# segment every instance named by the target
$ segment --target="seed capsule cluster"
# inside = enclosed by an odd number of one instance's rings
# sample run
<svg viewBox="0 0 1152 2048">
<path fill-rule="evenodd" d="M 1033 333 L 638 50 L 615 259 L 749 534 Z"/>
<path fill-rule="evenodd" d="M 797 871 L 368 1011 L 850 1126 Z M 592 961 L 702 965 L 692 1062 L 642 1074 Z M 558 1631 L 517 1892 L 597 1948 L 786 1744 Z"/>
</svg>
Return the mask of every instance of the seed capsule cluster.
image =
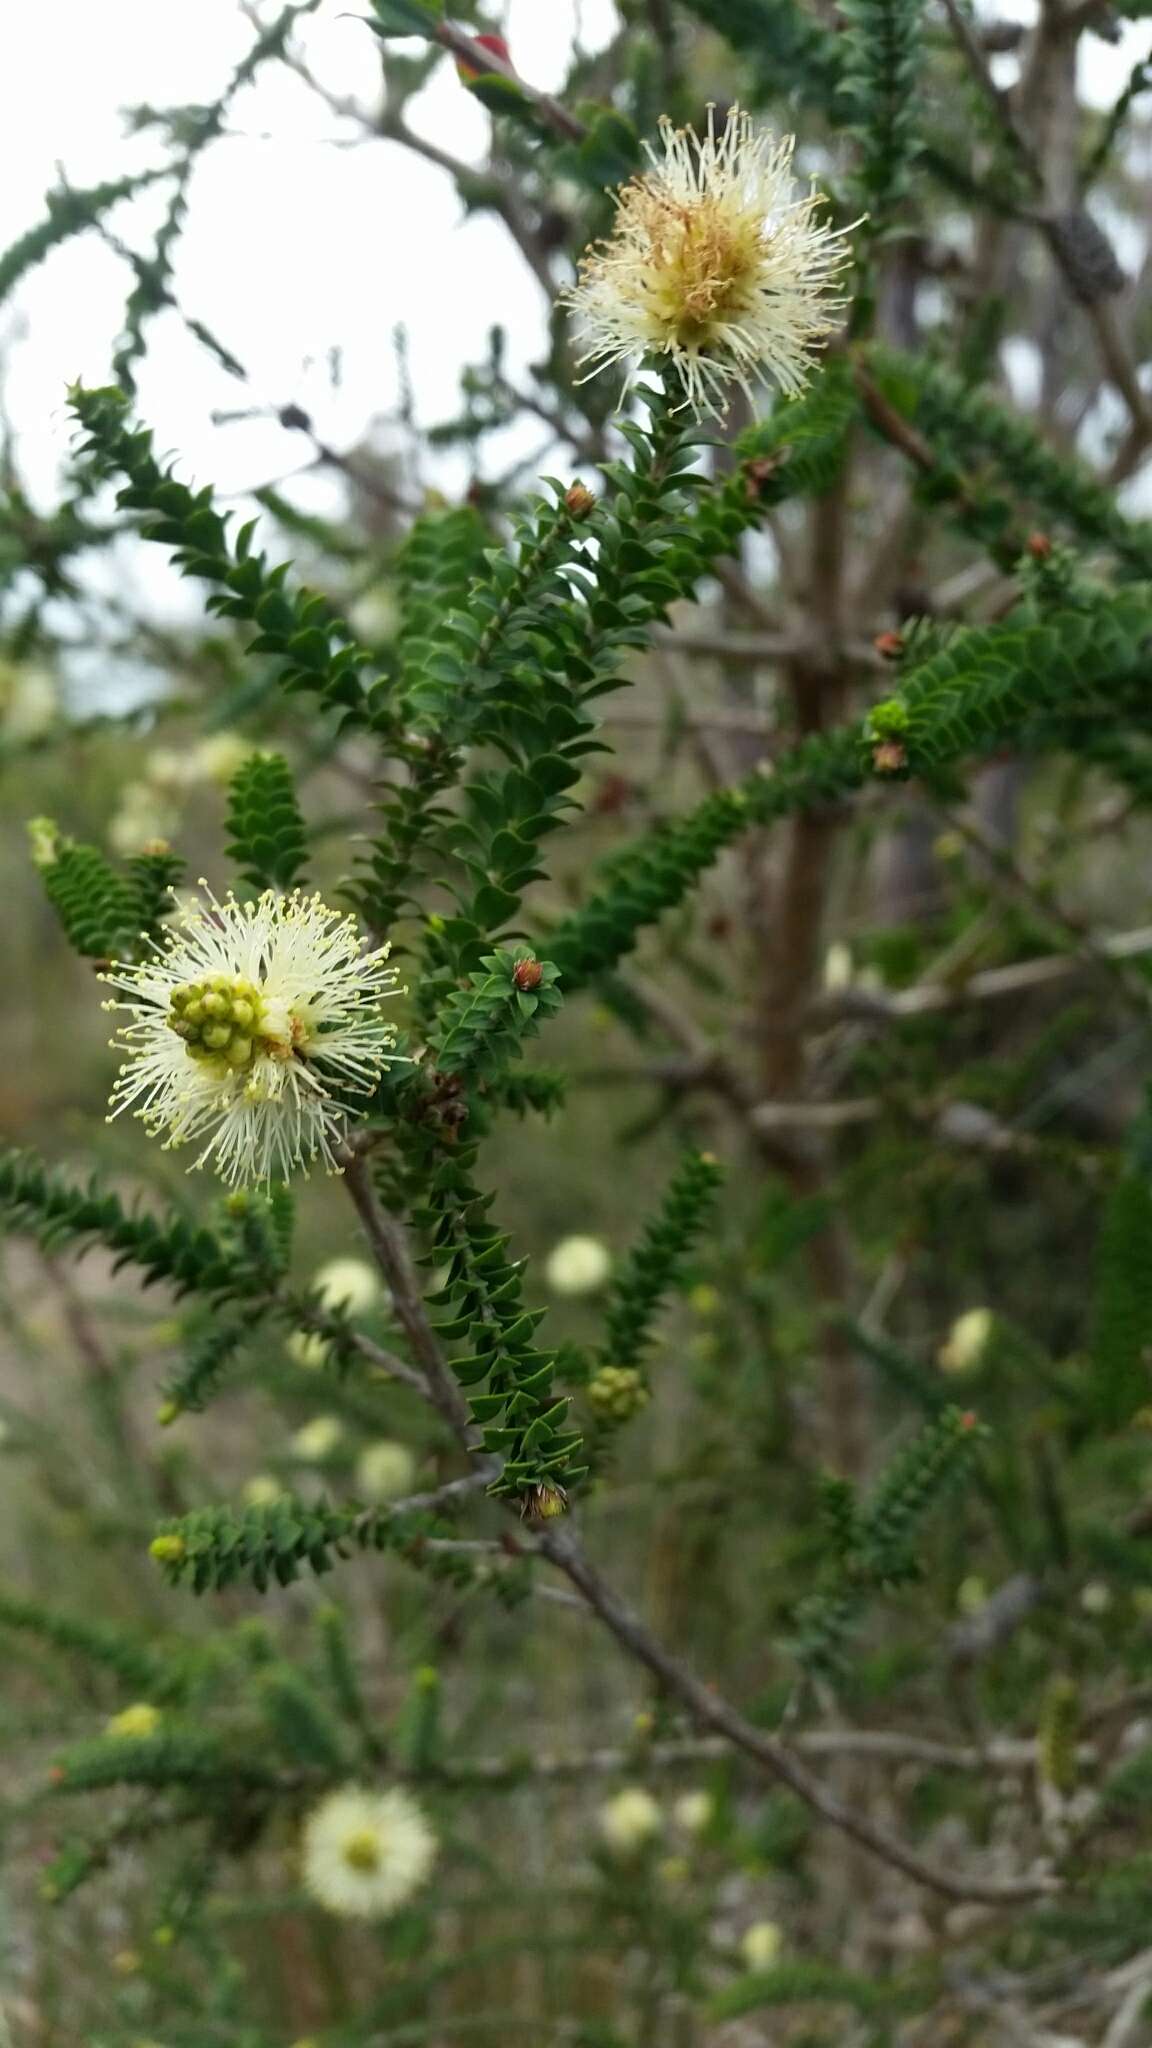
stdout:
<svg viewBox="0 0 1152 2048">
<path fill-rule="evenodd" d="M 238 1071 L 248 1068 L 254 1060 L 262 1009 L 261 997 L 255 985 L 239 975 L 218 974 L 176 988 L 171 995 L 168 1023 L 195 1059 L 222 1061 Z"/>
<path fill-rule="evenodd" d="M 587 1387 L 587 1397 L 594 1412 L 601 1421 L 622 1423 L 628 1421 L 646 1405 L 649 1399 L 649 1394 L 638 1371 L 632 1368 L 605 1366 L 593 1376 Z"/>
</svg>

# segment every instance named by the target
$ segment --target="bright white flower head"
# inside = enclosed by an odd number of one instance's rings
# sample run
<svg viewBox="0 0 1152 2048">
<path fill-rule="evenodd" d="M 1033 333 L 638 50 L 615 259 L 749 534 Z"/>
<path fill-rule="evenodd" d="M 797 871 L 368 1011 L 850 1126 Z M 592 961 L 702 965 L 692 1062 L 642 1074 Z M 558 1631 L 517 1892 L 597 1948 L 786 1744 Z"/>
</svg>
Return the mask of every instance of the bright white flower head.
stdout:
<svg viewBox="0 0 1152 2048">
<path fill-rule="evenodd" d="M 548 1255 L 544 1269 L 547 1284 L 556 1294 L 574 1296 L 595 1292 L 604 1285 L 611 1271 L 611 1256 L 607 1247 L 599 1240 L 590 1236 L 572 1235 L 559 1241 Z"/>
<path fill-rule="evenodd" d="M 245 904 L 230 894 L 220 901 L 202 884 L 206 900 L 188 899 L 161 941 L 138 966 L 114 965 L 103 978 L 122 994 L 106 1008 L 127 1010 L 131 1017 L 114 1042 L 127 1056 L 112 1094 L 114 1116 L 130 1107 L 152 1133 L 166 1132 L 166 1146 L 201 1142 L 196 1166 L 207 1164 L 234 1186 L 281 1180 L 319 1158 L 331 1169 L 351 1113 L 334 1092 L 369 1095 L 386 1066 L 396 1035 L 380 1014 L 379 1004 L 397 988 L 386 945 L 366 954 L 354 919 L 327 908 L 317 896 L 265 894 Z"/>
<path fill-rule="evenodd" d="M 710 1793 L 702 1788 L 681 1794 L 674 1803 L 673 1814 L 677 1825 L 686 1832 L 694 1834 L 702 1833 L 710 1825 L 715 1809 L 715 1803 Z"/>
<path fill-rule="evenodd" d="M 280 1481 L 271 1474 L 258 1472 L 245 1482 L 243 1489 L 243 1499 L 246 1505 L 253 1507 L 271 1506 L 285 1497 L 285 1490 Z"/>
<path fill-rule="evenodd" d="M 965 1312 L 952 1324 L 948 1337 L 937 1353 L 937 1361 L 942 1371 L 959 1374 L 975 1370 L 982 1362 L 993 1333 L 994 1319 L 991 1309 L 979 1307 Z"/>
<path fill-rule="evenodd" d="M 645 358 L 664 359 L 683 385 L 684 405 L 721 418 L 733 381 L 751 394 L 750 378 L 768 375 L 788 394 L 801 390 L 807 381 L 816 344 L 833 329 L 846 302 L 835 288 L 849 260 L 848 233 L 817 222 L 822 195 L 798 192 L 791 168 L 796 139 L 756 131 L 748 114 L 733 106 L 719 134 L 711 107 L 705 137 L 661 119 L 662 155 L 645 143 L 651 167 L 620 190 L 613 236 L 585 251 L 577 285 L 566 295 L 581 324 L 589 373 L 623 360 L 635 368 Z"/>
<path fill-rule="evenodd" d="M 598 1818 L 601 1835 L 610 1848 L 619 1855 L 634 1855 L 661 1830 L 663 1822 L 661 1810 L 655 1799 L 642 1786 L 630 1786 L 622 1789 L 601 1807 Z"/>
<path fill-rule="evenodd" d="M 413 1452 L 404 1443 L 388 1440 L 379 1440 L 364 1447 L 356 1466 L 356 1484 L 359 1491 L 367 1500 L 382 1505 L 401 1499 L 414 1490 L 417 1466 Z"/>
<path fill-rule="evenodd" d="M 380 1278 L 374 1268 L 364 1260 L 352 1257 L 340 1257 L 330 1260 L 318 1269 L 313 1278 L 312 1287 L 325 1307 L 335 1310 L 342 1309 L 352 1315 L 368 1310 L 378 1302 L 382 1291 Z"/>
<path fill-rule="evenodd" d="M 330 1415 L 321 1415 L 313 1418 L 296 1431 L 291 1440 L 292 1455 L 298 1460 L 309 1463 L 322 1463 L 332 1456 L 343 1438 L 343 1427 L 338 1417 Z"/>
<path fill-rule="evenodd" d="M 330 1912 L 350 1917 L 379 1918 L 394 1912 L 426 1881 L 436 1856 L 436 1838 L 419 1805 L 399 1787 L 382 1793 L 349 1786 L 328 1796 L 310 1815 L 304 1825 L 302 1847 L 304 1884 L 313 1897 Z"/>
<path fill-rule="evenodd" d="M 107 836 L 113 851 L 128 858 L 145 850 L 151 842 L 168 839 L 176 827 L 178 814 L 167 795 L 141 781 L 131 781 L 123 787 L 118 808 L 109 821 Z"/>
<path fill-rule="evenodd" d="M 286 1350 L 295 1363 L 303 1369 L 313 1371 L 322 1369 L 329 1361 L 331 1354 L 331 1344 L 318 1334 L 297 1331 L 290 1334 L 286 1341 Z"/>
<path fill-rule="evenodd" d="M 750 1970 L 765 1970 L 771 1968 L 779 1957 L 783 1944 L 783 1935 L 779 1925 L 768 1920 L 752 1924 L 745 1930 L 740 1943 L 743 1959 Z"/>
</svg>

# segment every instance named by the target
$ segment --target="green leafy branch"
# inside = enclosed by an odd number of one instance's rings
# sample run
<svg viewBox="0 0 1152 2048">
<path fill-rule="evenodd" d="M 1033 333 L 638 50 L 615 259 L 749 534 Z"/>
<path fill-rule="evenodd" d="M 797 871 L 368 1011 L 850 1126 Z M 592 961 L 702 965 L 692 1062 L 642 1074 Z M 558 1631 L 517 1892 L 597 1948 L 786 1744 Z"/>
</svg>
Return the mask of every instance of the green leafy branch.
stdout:
<svg viewBox="0 0 1152 2048">
<path fill-rule="evenodd" d="M 548 945 L 568 993 L 617 963 L 635 945 L 640 933 L 681 901 L 722 850 L 746 830 L 796 812 L 840 800 L 876 772 L 897 774 L 940 769 L 1000 740 L 1048 708 L 1086 705 L 1097 692 L 1103 719 L 1109 690 L 1126 679 L 1139 686 L 1147 665 L 1146 641 L 1152 630 L 1152 592 L 1135 584 L 1115 593 L 1101 589 L 1093 606 L 1051 613 L 1040 620 L 1025 606 L 998 625 L 961 630 L 929 660 L 907 671 L 898 695 L 876 706 L 863 723 L 806 740 L 765 770 L 708 797 L 685 816 L 634 841 L 606 866 L 606 886 L 552 932 Z"/>
<path fill-rule="evenodd" d="M 135 958 L 155 935 L 172 907 L 171 892 L 183 877 L 184 862 L 161 844 L 134 856 L 118 868 L 97 848 L 74 841 L 61 833 L 53 820 L 38 817 L 29 826 L 33 857 L 49 900 L 71 944 L 80 955 L 98 961 Z"/>
<path fill-rule="evenodd" d="M 37 265 L 62 243 L 96 225 L 118 204 L 133 197 L 170 173 L 166 167 L 158 167 L 85 189 L 64 186 L 47 196 L 47 218 L 9 247 L 0 258 L 0 304 L 7 297 L 28 271 Z"/>
<path fill-rule="evenodd" d="M 823 1512 L 833 1558 L 827 1587 L 803 1600 L 797 1611 L 796 1655 L 811 1669 L 832 1677 L 842 1672 L 843 1644 L 852 1625 L 872 1595 L 916 1582 L 923 1570 L 918 1538 L 924 1517 L 973 1471 L 981 1433 L 974 1415 L 950 1406 L 925 1425 L 889 1464 L 866 1505 L 858 1504 L 853 1487 L 845 1480 L 830 1477 L 824 1482 Z"/>
<path fill-rule="evenodd" d="M 712 1154 L 690 1151 L 680 1164 L 663 1197 L 658 1213 L 646 1223 L 638 1244 L 630 1252 L 614 1280 L 606 1311 L 602 1358 L 608 1366 L 634 1367 L 653 1341 L 653 1323 L 664 1299 L 676 1284 L 686 1256 L 705 1223 L 724 1173 Z"/>
<path fill-rule="evenodd" d="M 915 357 L 890 349 L 872 348 L 867 357 L 885 394 L 901 414 L 925 435 L 947 471 L 949 464 L 975 465 L 999 475 L 1015 500 L 1030 500 L 1049 521 L 1066 528 L 1085 544 L 1110 548 L 1134 576 L 1152 574 L 1152 522 L 1131 520 L 1120 511 L 1114 494 L 1080 462 L 1053 449 L 1022 416 L 985 392 L 975 389 L 927 355 Z"/>
<path fill-rule="evenodd" d="M 560 1008 L 561 997 L 557 987 L 558 971 L 552 963 L 538 961 L 526 950 L 505 949 L 484 957 L 479 970 L 468 977 L 467 987 L 453 992 L 442 1009 L 428 1043 L 439 1072 L 478 1080 L 517 1055 L 521 1040 Z"/>
<path fill-rule="evenodd" d="M 188 1586 L 194 1593 L 217 1592 L 236 1584 L 250 1584 L 263 1593 L 273 1584 L 284 1586 L 294 1582 L 305 1569 L 321 1576 L 356 1552 L 391 1550 L 424 1567 L 457 1578 L 468 1575 L 468 1560 L 426 1550 L 427 1540 L 448 1535 L 451 1527 L 442 1518 L 423 1510 L 403 1511 L 305 1502 L 287 1493 L 275 1501 L 238 1512 L 222 1507 L 203 1508 L 161 1524 L 150 1550 L 171 1584 Z"/>
<path fill-rule="evenodd" d="M 870 230 L 873 235 L 892 229 L 894 209 L 908 190 L 909 169 L 914 158 L 918 123 L 915 95 L 920 55 L 920 36 L 923 0 L 842 0 L 841 13 L 847 25 L 841 36 L 839 90 L 847 118 L 859 142 L 862 160 L 855 180 L 864 204 L 870 211 Z"/>
<path fill-rule="evenodd" d="M 0 1155 L 0 1215 L 7 1215 L 10 1228 L 28 1232 L 49 1250 L 65 1246 L 77 1251 L 98 1242 L 116 1255 L 114 1271 L 129 1263 L 142 1273 L 146 1284 L 165 1280 L 180 1294 L 191 1292 L 218 1299 L 242 1295 L 252 1286 L 253 1270 L 250 1262 L 208 1229 L 171 1212 L 162 1218 L 126 1209 L 117 1194 L 101 1188 L 95 1177 L 85 1188 L 71 1186 L 29 1154 L 12 1151 Z"/>
<path fill-rule="evenodd" d="M 494 1197 L 481 1192 L 473 1179 L 476 1145 L 425 1151 L 426 1192 L 410 1221 L 430 1237 L 429 1265 L 449 1267 L 444 1286 L 428 1298 L 430 1307 L 448 1311 L 434 1326 L 440 1343 L 466 1348 L 450 1358 L 451 1369 L 467 1394 L 472 1418 L 481 1430 L 483 1449 L 501 1459 L 501 1469 L 491 1491 L 530 1505 L 534 1498 L 544 1505 L 586 1472 L 574 1463 L 580 1444 L 579 1433 L 568 1428 L 568 1399 L 554 1393 L 556 1353 L 537 1348 L 535 1334 L 545 1312 L 526 1308 L 522 1286 L 522 1263 L 508 1258 L 510 1240 L 488 1216 Z"/>
<path fill-rule="evenodd" d="M 384 684 L 365 678 L 370 661 L 322 595 L 287 588 L 288 563 L 271 569 L 263 553 L 251 551 L 255 521 L 242 526 L 232 542 L 229 537 L 230 516 L 215 511 L 210 487 L 194 492 L 154 459 L 151 432 L 127 423 L 127 399 L 118 389 L 89 390 L 76 385 L 69 396 L 85 435 L 84 450 L 102 475 L 124 474 L 129 481 L 117 494 L 118 505 L 140 514 L 144 537 L 171 546 L 180 572 L 217 586 L 207 605 L 216 614 L 244 621 L 258 630 L 250 651 L 270 654 L 282 661 L 281 681 L 286 690 L 311 692 L 343 720 L 384 734 L 392 730 L 393 716 Z"/>
<path fill-rule="evenodd" d="M 227 825 L 230 837 L 228 851 L 246 881 L 256 890 L 272 888 L 288 892 L 303 879 L 308 855 L 307 831 L 299 807 L 289 764 L 280 754 L 256 753 L 241 765 L 230 784 Z"/>
</svg>

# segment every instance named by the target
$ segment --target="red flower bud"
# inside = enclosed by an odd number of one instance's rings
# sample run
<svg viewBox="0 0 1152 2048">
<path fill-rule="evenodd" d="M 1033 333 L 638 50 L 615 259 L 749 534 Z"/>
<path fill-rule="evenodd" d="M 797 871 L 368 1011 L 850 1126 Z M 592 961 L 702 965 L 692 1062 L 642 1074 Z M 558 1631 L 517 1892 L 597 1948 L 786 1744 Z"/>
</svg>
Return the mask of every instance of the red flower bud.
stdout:
<svg viewBox="0 0 1152 2048">
<path fill-rule="evenodd" d="M 570 517 L 577 521 L 587 518 L 596 506 L 596 495 L 578 479 L 569 488 L 564 497 L 564 506 Z"/>
<path fill-rule="evenodd" d="M 524 957 L 517 961 L 513 970 L 513 983 L 519 991 L 527 993 L 536 990 L 541 984 L 543 971 L 539 961 L 531 957 Z"/>
<path fill-rule="evenodd" d="M 763 494 L 765 486 L 787 458 L 791 451 L 787 447 L 767 456 L 748 459 L 742 466 L 746 496 L 750 503 L 757 503 Z"/>
<path fill-rule="evenodd" d="M 489 51 L 507 65 L 511 65 L 510 51 L 504 38 L 498 34 L 483 33 L 471 38 L 475 44 Z M 468 84 L 484 75 L 480 67 L 472 63 L 465 57 L 461 56 L 457 60 L 456 67 L 458 75 L 462 82 Z"/>
<path fill-rule="evenodd" d="M 886 740 L 877 744 L 873 750 L 872 759 L 873 766 L 878 774 L 898 774 L 907 767 L 907 750 L 901 742 L 893 740 Z"/>
<path fill-rule="evenodd" d="M 873 645 L 875 650 L 883 659 L 896 661 L 903 655 L 905 642 L 902 635 L 895 631 L 885 631 L 874 636 Z"/>
<path fill-rule="evenodd" d="M 1048 535 L 1040 531 L 1035 531 L 1029 534 L 1026 543 L 1026 551 L 1034 560 L 1041 561 L 1050 557 L 1053 551 L 1053 542 Z"/>
</svg>

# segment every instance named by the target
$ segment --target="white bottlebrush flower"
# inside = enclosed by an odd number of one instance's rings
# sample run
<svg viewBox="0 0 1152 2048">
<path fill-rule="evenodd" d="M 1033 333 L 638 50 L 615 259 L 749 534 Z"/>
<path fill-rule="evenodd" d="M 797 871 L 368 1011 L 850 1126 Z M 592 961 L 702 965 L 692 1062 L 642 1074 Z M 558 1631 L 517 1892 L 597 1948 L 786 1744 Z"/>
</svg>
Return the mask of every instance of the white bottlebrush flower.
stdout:
<svg viewBox="0 0 1152 2048">
<path fill-rule="evenodd" d="M 852 984 L 854 966 L 851 948 L 843 941 L 832 941 L 825 954 L 822 973 L 823 987 L 832 994 L 846 989 Z"/>
<path fill-rule="evenodd" d="M 237 771 L 255 750 L 251 743 L 235 732 L 226 730 L 204 737 L 195 748 L 193 757 L 198 778 L 224 786 L 228 784 Z"/>
<path fill-rule="evenodd" d="M 624 1787 L 602 1806 L 598 1815 L 600 1833 L 613 1853 L 625 1856 L 635 1854 L 662 1830 L 663 1818 L 658 1802 L 641 1786 Z"/>
<path fill-rule="evenodd" d="M 297 1460 L 308 1463 L 322 1463 L 332 1456 L 343 1438 L 343 1427 L 338 1417 L 330 1415 L 319 1415 L 297 1429 L 291 1440 L 291 1453 Z"/>
<path fill-rule="evenodd" d="M 313 1371 L 322 1369 L 329 1360 L 331 1353 L 330 1344 L 320 1334 L 297 1331 L 290 1334 L 286 1341 L 286 1349 L 293 1362 L 303 1369 Z"/>
<path fill-rule="evenodd" d="M 306 1888 L 319 1903 L 335 1914 L 364 1918 L 384 1917 L 396 1910 L 426 1881 L 436 1856 L 437 1840 L 420 1806 L 399 1787 L 381 1793 L 353 1786 L 334 1792 L 313 1811 L 304 1824 L 302 1844 L 303 1877 Z"/>
<path fill-rule="evenodd" d="M 242 764 L 256 751 L 251 743 L 232 731 L 224 731 L 179 747 L 163 746 L 151 750 L 145 758 L 144 771 L 147 781 L 159 790 L 182 791 L 207 783 L 227 784 Z"/>
<path fill-rule="evenodd" d="M 993 1333 L 994 1319 L 992 1311 L 985 1307 L 977 1307 L 962 1314 L 952 1325 L 946 1340 L 937 1353 L 937 1362 L 944 1372 L 959 1374 L 974 1371 L 982 1362 Z"/>
<path fill-rule="evenodd" d="M 637 367 L 646 357 L 664 365 L 681 381 L 685 405 L 722 417 L 728 386 L 735 382 L 748 392 L 753 375 L 769 376 L 788 394 L 804 388 L 817 343 L 833 329 L 846 302 L 835 289 L 850 256 L 846 233 L 817 220 L 823 196 L 799 191 L 791 171 L 795 140 L 756 130 L 748 114 L 734 107 L 718 133 L 711 108 L 704 138 L 661 119 L 662 153 L 645 144 L 651 167 L 620 190 L 613 235 L 584 253 L 578 282 L 566 295 L 582 327 L 585 361 L 595 370 L 621 361 Z"/>
<path fill-rule="evenodd" d="M 375 1504 L 384 1505 L 403 1498 L 414 1490 L 417 1466 L 413 1452 L 401 1442 L 380 1440 L 366 1446 L 360 1455 L 355 1468 L 356 1487 L 364 1498 Z"/>
<path fill-rule="evenodd" d="M 546 1283 L 557 1294 L 575 1296 L 595 1292 L 604 1285 L 611 1271 L 611 1256 L 609 1250 L 600 1240 L 585 1235 L 572 1235 L 558 1242 L 547 1256 L 544 1268 Z"/>
<path fill-rule="evenodd" d="M 319 1297 L 324 1306 L 335 1311 L 342 1309 L 351 1316 L 369 1310 L 378 1302 L 382 1290 L 379 1275 L 365 1260 L 353 1257 L 339 1257 L 331 1260 L 318 1269 L 313 1278 L 312 1289 Z"/>
<path fill-rule="evenodd" d="M 259 1508 L 273 1505 L 285 1497 L 285 1489 L 279 1480 L 269 1473 L 258 1473 L 249 1478 L 245 1483 L 243 1489 L 243 1498 L 245 1505 Z"/>
<path fill-rule="evenodd" d="M 168 797 L 143 782 L 134 781 L 126 784 L 121 791 L 119 806 L 108 823 L 107 834 L 112 851 L 126 858 L 146 850 L 153 842 L 169 840 L 178 822 L 178 814 Z"/>
<path fill-rule="evenodd" d="M 55 682 L 49 671 L 37 665 L 0 663 L 0 730 L 7 741 L 21 742 L 41 737 L 55 722 L 59 708 Z"/>
<path fill-rule="evenodd" d="M 740 1946 L 744 1961 L 750 1970 L 765 1970 L 771 1968 L 779 1957 L 783 1944 L 783 1936 L 779 1925 L 769 1921 L 761 1921 L 748 1926 L 741 1938 Z"/>
<path fill-rule="evenodd" d="M 243 1185 L 282 1179 L 319 1158 L 331 1169 L 351 1112 L 336 1094 L 368 1095 L 387 1065 L 395 1035 L 378 1007 L 397 988 L 386 945 L 365 954 L 354 919 L 327 908 L 317 896 L 265 894 L 245 904 L 230 894 L 220 901 L 202 884 L 206 896 L 182 902 L 173 925 L 144 961 L 134 967 L 115 963 L 104 979 L 122 995 L 105 1007 L 126 1010 L 132 1018 L 113 1041 L 127 1056 L 112 1095 L 113 1115 L 130 1108 L 153 1134 L 166 1133 L 166 1145 L 201 1142 L 195 1165 L 210 1164 L 227 1183 Z"/>
<path fill-rule="evenodd" d="M 681 1794 L 676 1800 L 673 1807 L 673 1816 L 678 1826 L 687 1833 L 699 1834 L 708 1828 L 715 1812 L 715 1803 L 710 1793 L 701 1788 Z"/>
</svg>

